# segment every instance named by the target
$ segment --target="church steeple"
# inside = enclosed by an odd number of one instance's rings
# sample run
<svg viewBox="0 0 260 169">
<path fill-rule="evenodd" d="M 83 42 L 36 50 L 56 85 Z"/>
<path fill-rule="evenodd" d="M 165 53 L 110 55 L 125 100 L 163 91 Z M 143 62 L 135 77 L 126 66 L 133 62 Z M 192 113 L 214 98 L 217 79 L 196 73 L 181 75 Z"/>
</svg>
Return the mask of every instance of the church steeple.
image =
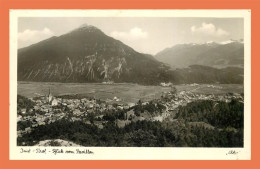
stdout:
<svg viewBox="0 0 260 169">
<path fill-rule="evenodd" d="M 51 103 L 51 102 L 53 99 L 50 88 L 49 87 L 49 91 L 48 98 L 47 98 L 49 103 Z"/>
</svg>

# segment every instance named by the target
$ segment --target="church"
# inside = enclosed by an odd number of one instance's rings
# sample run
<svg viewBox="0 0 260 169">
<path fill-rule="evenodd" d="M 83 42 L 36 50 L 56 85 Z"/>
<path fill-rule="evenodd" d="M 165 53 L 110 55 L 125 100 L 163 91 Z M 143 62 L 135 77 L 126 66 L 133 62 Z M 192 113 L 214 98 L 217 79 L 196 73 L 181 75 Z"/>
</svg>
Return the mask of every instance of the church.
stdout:
<svg viewBox="0 0 260 169">
<path fill-rule="evenodd" d="M 58 102 L 56 98 L 52 96 L 50 89 L 49 87 L 49 92 L 47 97 L 46 98 L 47 102 L 51 105 L 54 106 L 58 105 Z"/>
</svg>

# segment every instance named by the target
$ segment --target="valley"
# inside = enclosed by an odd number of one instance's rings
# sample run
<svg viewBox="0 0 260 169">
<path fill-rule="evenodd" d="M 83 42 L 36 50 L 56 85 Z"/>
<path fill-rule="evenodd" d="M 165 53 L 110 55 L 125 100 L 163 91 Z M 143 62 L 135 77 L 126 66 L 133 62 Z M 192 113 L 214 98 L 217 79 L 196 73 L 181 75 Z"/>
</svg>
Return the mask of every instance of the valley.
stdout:
<svg viewBox="0 0 260 169">
<path fill-rule="evenodd" d="M 140 99 L 146 101 L 148 101 L 156 98 L 160 98 L 162 93 L 171 91 L 171 87 L 153 86 L 147 86 L 135 84 L 127 83 L 106 84 L 98 83 L 71 83 L 37 82 L 18 82 L 18 94 L 26 97 L 31 98 L 39 96 L 45 96 L 48 92 L 49 88 L 54 96 L 67 95 L 78 95 L 81 97 L 94 97 L 101 100 L 112 99 L 116 97 L 127 103 L 129 102 L 136 103 Z M 212 85 L 208 84 L 186 84 L 181 85 L 175 85 L 177 92 L 186 91 L 192 91 L 193 93 L 204 94 L 224 94 L 229 92 L 236 93 L 243 93 L 243 85 L 237 84 L 216 84 Z"/>
<path fill-rule="evenodd" d="M 243 125 L 243 107 L 244 103 L 243 86 L 239 85 L 220 85 L 202 84 L 180 85 L 172 87 L 152 86 L 145 86 L 134 84 L 82 84 L 19 82 L 18 86 L 17 129 L 18 138 L 17 136 L 18 145 L 23 146 L 43 145 L 44 146 L 120 146 L 159 146 L 163 147 L 172 146 L 180 147 L 189 146 L 197 147 L 202 146 L 242 147 L 243 143 L 241 137 Z M 221 139 L 226 139 L 231 134 L 232 139 L 227 142 L 222 142 Z M 215 139 L 215 142 L 207 141 L 207 139 Z M 196 139 L 198 136 L 203 142 Z M 215 118 L 220 118 L 216 122 Z M 208 136 L 202 133 L 210 134 Z M 185 133 L 181 132 L 185 129 Z"/>
<path fill-rule="evenodd" d="M 17 86 L 17 145 L 22 146 L 72 146 L 127 147 L 243 147 L 244 111 L 244 45 L 242 41 L 228 41 L 227 43 L 181 44 L 163 50 L 154 56 L 136 51 L 122 42 L 107 35 L 97 27 L 85 24 L 62 35 L 52 37 L 26 47 L 18 49 Z"/>
</svg>

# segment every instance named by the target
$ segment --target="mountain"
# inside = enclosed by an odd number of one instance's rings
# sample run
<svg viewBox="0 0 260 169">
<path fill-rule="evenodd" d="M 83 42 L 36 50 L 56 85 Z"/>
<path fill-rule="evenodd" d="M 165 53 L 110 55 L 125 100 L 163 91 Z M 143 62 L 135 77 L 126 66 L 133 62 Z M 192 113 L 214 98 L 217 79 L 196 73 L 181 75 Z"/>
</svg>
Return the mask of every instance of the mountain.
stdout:
<svg viewBox="0 0 260 169">
<path fill-rule="evenodd" d="M 87 25 L 83 25 L 78 28 L 58 37 L 52 37 L 48 39 L 27 47 L 18 50 L 18 81 L 41 81 L 64 82 L 99 82 L 111 80 L 117 82 L 131 82 L 145 84 L 150 84 L 159 83 L 162 74 L 168 71 L 168 67 L 155 59 L 150 55 L 137 52 L 130 47 L 115 39 L 106 35 L 99 29 L 93 26 Z"/>
<path fill-rule="evenodd" d="M 171 76 L 170 78 L 174 84 L 185 84 L 198 83 L 203 84 L 208 83 L 212 83 L 233 84 L 243 84 L 244 75 L 244 71 L 242 68 L 236 67 L 219 68 L 215 68 L 207 66 L 197 65 L 192 65 L 186 68 L 178 68 L 171 72 Z"/>
<path fill-rule="evenodd" d="M 128 83 L 135 83 L 149 85 L 157 85 L 163 82 L 171 82 L 175 84 L 186 83 L 243 83 L 243 69 L 239 68 L 229 68 L 221 69 L 197 65 L 175 70 L 163 63 L 157 60 L 151 55 L 139 53 L 130 47 L 115 39 L 106 35 L 98 28 L 86 24 L 77 28 L 66 34 L 59 36 L 55 36 L 24 48 L 18 49 L 18 81 L 58 82 L 70 82 L 74 83 L 89 82 L 96 82 L 113 81 L 117 83 L 125 82 Z M 197 50 L 193 52 L 187 52 L 186 58 L 192 58 L 192 56 Z M 179 45 L 177 51 L 188 47 Z M 202 47 L 196 46 L 202 50 L 207 51 Z M 173 63 L 178 62 L 177 58 Z M 217 44 L 209 44 L 214 46 Z M 187 59 L 187 61 L 192 62 Z"/>
<path fill-rule="evenodd" d="M 187 67 L 191 65 L 202 65 L 209 66 L 217 68 L 236 67 L 243 67 L 244 61 L 244 44 L 242 40 L 237 41 L 233 40 L 229 40 L 221 43 L 210 42 L 202 44 L 191 43 L 189 44 L 182 44 L 176 45 L 170 48 L 168 48 L 156 54 L 155 58 L 162 62 L 166 63 L 175 68 L 183 68 Z"/>
</svg>

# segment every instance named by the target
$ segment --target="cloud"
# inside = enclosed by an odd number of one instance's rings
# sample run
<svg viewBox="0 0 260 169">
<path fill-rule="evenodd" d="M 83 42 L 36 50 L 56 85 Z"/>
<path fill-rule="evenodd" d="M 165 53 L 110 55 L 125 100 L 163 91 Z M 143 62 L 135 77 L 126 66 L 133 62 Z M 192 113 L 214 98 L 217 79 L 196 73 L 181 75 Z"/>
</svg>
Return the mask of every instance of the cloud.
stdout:
<svg viewBox="0 0 260 169">
<path fill-rule="evenodd" d="M 217 28 L 214 24 L 210 23 L 206 23 L 204 21 L 200 27 L 193 26 L 190 28 L 192 33 L 196 34 L 200 34 L 210 36 L 221 37 L 230 35 L 228 34 L 230 33 L 226 31 L 221 28 Z"/>
<path fill-rule="evenodd" d="M 45 27 L 44 29 L 40 30 L 33 30 L 27 29 L 22 32 L 19 32 L 18 35 L 18 47 L 24 47 L 40 41 L 48 38 L 54 35 L 54 34 L 49 28 Z"/>
<path fill-rule="evenodd" d="M 111 34 L 111 36 L 117 39 L 124 40 L 133 40 L 144 39 L 148 37 L 148 33 L 144 31 L 141 28 L 135 27 L 131 29 L 127 32 L 125 32 L 113 31 Z"/>
</svg>

